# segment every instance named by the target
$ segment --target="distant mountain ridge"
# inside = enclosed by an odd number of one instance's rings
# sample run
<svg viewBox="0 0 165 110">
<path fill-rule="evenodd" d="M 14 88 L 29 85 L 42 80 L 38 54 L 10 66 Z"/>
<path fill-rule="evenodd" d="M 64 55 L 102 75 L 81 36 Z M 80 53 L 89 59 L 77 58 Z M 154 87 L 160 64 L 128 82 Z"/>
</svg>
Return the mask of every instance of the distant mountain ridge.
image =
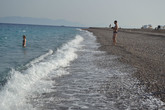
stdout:
<svg viewBox="0 0 165 110">
<path fill-rule="evenodd" d="M 31 24 L 44 25 L 48 25 L 63 26 L 71 26 L 78 27 L 82 27 L 85 26 L 79 23 L 73 22 L 72 22 L 65 20 L 61 19 L 55 20 L 44 18 L 39 18 L 25 17 L 11 16 L 9 17 L 1 17 L 0 19 L 0 23 L 8 23 L 23 24 Z"/>
</svg>

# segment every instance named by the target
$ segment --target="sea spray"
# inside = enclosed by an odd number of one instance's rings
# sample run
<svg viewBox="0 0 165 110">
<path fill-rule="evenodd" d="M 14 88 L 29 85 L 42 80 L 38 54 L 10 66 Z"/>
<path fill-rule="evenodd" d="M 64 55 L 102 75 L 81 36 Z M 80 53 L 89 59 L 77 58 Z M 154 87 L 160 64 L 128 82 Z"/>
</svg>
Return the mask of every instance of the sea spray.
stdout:
<svg viewBox="0 0 165 110">
<path fill-rule="evenodd" d="M 38 82 L 40 82 L 40 79 L 45 78 L 53 71 L 57 70 L 60 68 L 67 67 L 70 63 L 72 61 L 77 58 L 77 56 L 76 51 L 82 47 L 78 44 L 83 41 L 83 38 L 79 35 L 77 35 L 74 40 L 71 41 L 65 44 L 55 52 L 54 53 L 50 50 L 49 52 L 45 54 L 40 56 L 41 57 L 36 58 L 26 65 L 27 66 L 31 65 L 30 66 L 30 67 L 23 71 L 21 71 L 21 72 L 14 69 L 13 68 L 10 72 L 12 75 L 5 86 L 4 86 L 2 91 L 0 91 L 0 109 L 3 110 L 12 110 L 13 108 L 17 110 L 21 110 L 23 109 L 25 110 L 32 109 L 32 107 L 31 105 L 27 103 L 27 98 L 32 92 L 33 91 L 37 91 L 36 88 L 41 85 L 37 85 Z M 58 73 L 57 76 L 60 76 Z M 47 59 L 44 58 L 47 57 Z M 41 89 L 44 90 L 44 88 Z"/>
<path fill-rule="evenodd" d="M 39 62 L 45 58 L 45 57 L 49 57 L 48 56 L 53 54 L 53 50 L 50 49 L 47 53 L 40 56 L 41 57 L 36 58 L 29 62 L 26 66 L 27 67 L 34 64 Z"/>
</svg>

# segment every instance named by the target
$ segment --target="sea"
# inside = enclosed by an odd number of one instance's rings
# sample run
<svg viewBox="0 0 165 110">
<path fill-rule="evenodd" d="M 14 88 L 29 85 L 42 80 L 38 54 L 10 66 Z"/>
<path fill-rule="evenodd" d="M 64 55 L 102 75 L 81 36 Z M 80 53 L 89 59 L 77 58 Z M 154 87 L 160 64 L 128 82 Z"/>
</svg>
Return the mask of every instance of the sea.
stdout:
<svg viewBox="0 0 165 110">
<path fill-rule="evenodd" d="M 91 33 L 76 27 L 32 25 L 18 24 L 0 24 L 0 110 L 120 110 L 143 109 L 148 109 L 153 110 L 163 108 L 164 103 L 158 99 L 153 97 L 152 94 L 146 93 L 143 88 L 138 86 L 139 83 L 137 79 L 134 79 L 129 75 L 136 70 L 128 65 L 122 64 L 116 60 L 121 56 L 110 55 L 103 51 L 98 50 L 100 44 L 96 42 L 96 37 Z M 26 35 L 26 47 L 22 47 L 23 35 Z"/>
</svg>

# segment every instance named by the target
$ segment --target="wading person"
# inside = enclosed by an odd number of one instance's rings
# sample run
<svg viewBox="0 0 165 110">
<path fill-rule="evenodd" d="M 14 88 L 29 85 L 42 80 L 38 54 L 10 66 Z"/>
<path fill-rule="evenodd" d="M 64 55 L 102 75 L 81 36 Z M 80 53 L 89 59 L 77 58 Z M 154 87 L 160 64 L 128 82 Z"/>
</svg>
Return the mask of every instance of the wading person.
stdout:
<svg viewBox="0 0 165 110">
<path fill-rule="evenodd" d="M 115 46 L 117 41 L 116 40 L 118 29 L 118 25 L 116 19 L 114 22 L 115 26 L 113 28 L 113 43 Z"/>
<path fill-rule="evenodd" d="M 23 41 L 22 46 L 25 47 L 26 47 L 26 37 L 27 36 L 23 35 Z"/>
</svg>

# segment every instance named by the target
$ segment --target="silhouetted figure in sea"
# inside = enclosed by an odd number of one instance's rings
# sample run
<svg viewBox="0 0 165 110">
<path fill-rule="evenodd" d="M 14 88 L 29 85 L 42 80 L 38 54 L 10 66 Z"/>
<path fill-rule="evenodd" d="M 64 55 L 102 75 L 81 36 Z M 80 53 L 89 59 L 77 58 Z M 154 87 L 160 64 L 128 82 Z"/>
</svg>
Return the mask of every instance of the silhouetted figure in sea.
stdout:
<svg viewBox="0 0 165 110">
<path fill-rule="evenodd" d="M 27 36 L 23 35 L 23 41 L 22 46 L 25 47 L 26 47 L 26 37 Z"/>
</svg>

